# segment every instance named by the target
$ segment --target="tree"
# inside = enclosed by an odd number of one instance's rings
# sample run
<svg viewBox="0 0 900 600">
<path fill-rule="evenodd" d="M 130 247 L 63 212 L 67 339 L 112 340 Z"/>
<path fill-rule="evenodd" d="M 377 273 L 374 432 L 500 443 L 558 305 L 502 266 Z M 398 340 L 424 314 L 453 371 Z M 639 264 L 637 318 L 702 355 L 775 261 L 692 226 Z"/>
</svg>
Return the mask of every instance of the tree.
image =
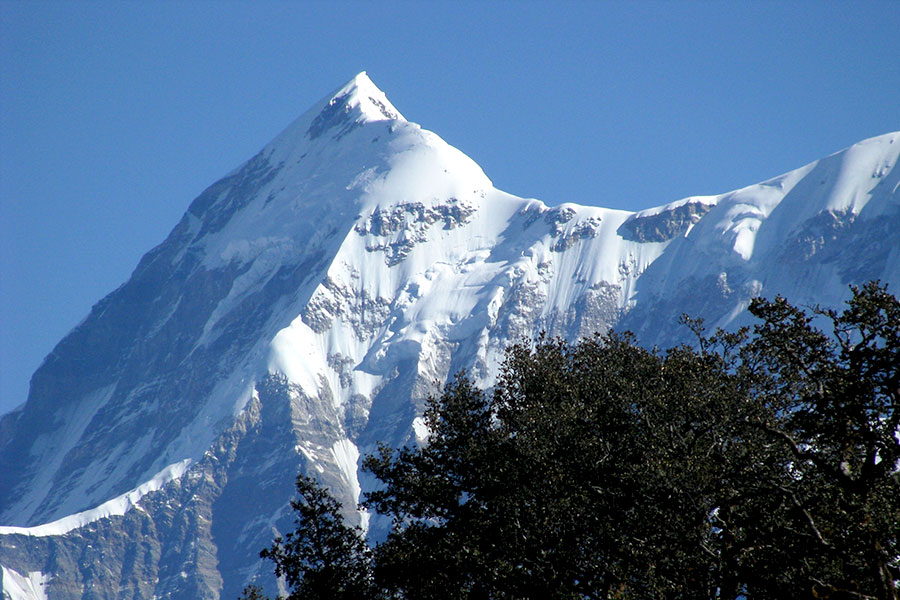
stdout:
<svg viewBox="0 0 900 600">
<path fill-rule="evenodd" d="M 386 486 L 369 495 L 366 505 L 395 519 L 395 531 L 375 550 L 380 582 L 410 598 L 448 597 L 447 589 L 460 590 L 454 597 L 606 598 L 618 594 L 641 596 L 686 595 L 713 587 L 706 550 L 712 500 L 725 466 L 735 460 L 710 461 L 709 456 L 729 457 L 735 451 L 724 441 L 732 415 L 722 408 L 731 402 L 736 385 L 720 360 L 683 348 L 662 355 L 639 348 L 631 337 L 610 334 L 571 346 L 559 340 L 543 341 L 533 349 L 523 345 L 511 347 L 493 395 L 489 400 L 464 377 L 452 383 L 425 415 L 432 434 L 427 447 L 393 453 L 389 448 L 364 463 Z M 428 561 L 405 559 L 425 555 Z M 432 593 L 430 581 L 441 581 Z"/>
<path fill-rule="evenodd" d="M 772 487 L 772 498 L 778 498 L 785 510 L 772 513 L 765 524 L 780 549 L 766 557 L 747 557 L 748 569 L 769 573 L 786 560 L 798 559 L 803 566 L 795 580 L 821 596 L 897 598 L 900 555 L 900 484 L 897 465 L 900 458 L 900 302 L 875 282 L 856 288 L 846 310 L 839 314 L 832 310 L 813 309 L 810 314 L 790 305 L 783 297 L 771 302 L 757 300 L 749 310 L 763 321 L 754 338 L 744 349 L 744 363 L 767 374 L 767 387 L 757 391 L 777 410 L 770 419 L 753 423 L 790 452 L 789 476 Z M 783 590 L 791 582 L 772 578 L 772 586 L 759 583 L 760 590 Z M 824 319 L 832 328 L 829 336 L 811 325 L 815 318 Z"/>
<path fill-rule="evenodd" d="M 336 503 L 310 480 L 299 479 L 298 530 L 265 552 L 298 595 L 289 597 L 429 598 L 897 598 L 900 515 L 900 412 L 900 302 L 875 283 L 856 289 L 846 311 L 800 310 L 781 298 L 754 301 L 749 310 L 762 321 L 754 329 L 705 335 L 700 321 L 684 320 L 698 335 L 697 347 L 682 346 L 663 352 L 640 348 L 630 334 L 607 334 L 573 344 L 546 339 L 510 347 L 492 394 L 479 390 L 463 372 L 427 407 L 428 444 L 415 448 L 382 448 L 363 463 L 384 485 L 364 498 L 365 508 L 393 519 L 391 534 L 369 551 L 358 534 L 341 523 Z M 831 336 L 814 327 L 816 318 L 832 324 Z"/>
<path fill-rule="evenodd" d="M 321 599 L 350 600 L 379 597 L 373 583 L 371 553 L 359 527 L 348 527 L 340 513 L 340 504 L 312 478 L 300 475 L 295 483 L 300 497 L 290 503 L 297 514 L 296 530 L 274 540 L 272 546 L 262 551 L 259 556 L 274 561 L 276 577 L 283 577 L 292 591 L 287 600 L 317 600 Z M 263 597 L 259 588 L 251 587 L 244 591 L 243 600 L 258 600 Z"/>
</svg>

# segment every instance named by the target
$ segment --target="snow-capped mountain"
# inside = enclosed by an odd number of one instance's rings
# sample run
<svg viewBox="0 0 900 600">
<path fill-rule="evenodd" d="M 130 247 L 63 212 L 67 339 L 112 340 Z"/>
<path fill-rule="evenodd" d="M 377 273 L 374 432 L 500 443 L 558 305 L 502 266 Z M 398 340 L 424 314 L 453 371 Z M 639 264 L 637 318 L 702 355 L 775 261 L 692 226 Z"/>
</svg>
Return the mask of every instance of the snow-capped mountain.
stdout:
<svg viewBox="0 0 900 600">
<path fill-rule="evenodd" d="M 357 459 L 382 441 L 401 446 L 425 435 L 420 417 L 424 399 L 461 367 L 489 386 L 507 345 L 546 332 L 572 339 L 614 326 L 635 331 L 644 344 L 670 345 L 685 338 L 676 321 L 682 313 L 704 317 L 711 327 L 743 324 L 751 297 L 781 293 L 798 303 L 838 306 L 848 295 L 848 285 L 878 278 L 900 287 L 900 133 L 882 135 L 765 182 L 718 196 L 693 197 L 637 213 L 568 204 L 553 207 L 496 190 L 477 164 L 433 133 L 406 121 L 363 72 L 308 111 L 250 160 L 203 192 L 164 242 L 145 255 L 128 281 L 93 307 L 87 318 L 62 340 L 33 376 L 27 404 L 0 419 L 0 560 L 4 593 L 13 598 L 234 598 L 251 579 L 275 585 L 256 555 L 277 532 L 293 528 L 288 503 L 297 471 L 318 473 L 342 498 L 350 516 L 363 487 Z"/>
</svg>

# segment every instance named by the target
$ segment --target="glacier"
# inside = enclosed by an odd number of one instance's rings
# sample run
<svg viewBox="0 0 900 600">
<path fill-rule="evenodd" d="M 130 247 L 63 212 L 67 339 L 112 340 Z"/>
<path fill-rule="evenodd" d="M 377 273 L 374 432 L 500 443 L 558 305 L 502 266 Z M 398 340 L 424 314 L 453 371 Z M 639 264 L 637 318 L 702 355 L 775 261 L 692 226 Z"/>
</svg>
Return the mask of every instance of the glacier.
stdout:
<svg viewBox="0 0 900 600">
<path fill-rule="evenodd" d="M 279 584 L 256 556 L 275 534 L 292 529 L 289 501 L 297 472 L 316 473 L 344 503 L 346 516 L 380 536 L 386 525 L 354 510 L 361 493 L 374 483 L 359 471 L 359 459 L 382 442 L 398 445 L 422 443 L 428 434 L 420 420 L 425 399 L 461 368 L 489 387 L 507 346 L 545 333 L 573 339 L 614 328 L 634 330 L 642 344 L 666 346 L 688 339 L 677 319 L 684 313 L 704 318 L 709 327 L 736 327 L 750 322 L 745 310 L 753 296 L 783 294 L 797 304 L 837 306 L 849 297 L 848 286 L 879 277 L 895 294 L 900 281 L 900 133 L 887 133 L 761 183 L 720 195 L 693 197 L 637 212 L 519 198 L 498 190 L 475 162 L 431 132 L 407 120 L 363 72 L 305 112 L 260 152 L 199 195 L 164 242 L 145 255 L 128 281 L 94 306 L 89 315 L 57 345 L 32 378 L 28 401 L 0 419 L 0 561 L 4 594 L 11 597 L 94 598 L 235 598 L 250 581 L 276 592 Z"/>
</svg>

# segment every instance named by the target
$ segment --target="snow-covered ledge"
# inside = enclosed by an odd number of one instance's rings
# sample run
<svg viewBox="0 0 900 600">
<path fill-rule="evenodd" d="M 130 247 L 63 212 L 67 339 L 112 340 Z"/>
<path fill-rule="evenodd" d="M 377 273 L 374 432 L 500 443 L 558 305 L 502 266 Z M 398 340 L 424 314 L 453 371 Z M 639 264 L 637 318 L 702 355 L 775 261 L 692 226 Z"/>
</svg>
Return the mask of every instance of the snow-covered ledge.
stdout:
<svg viewBox="0 0 900 600">
<path fill-rule="evenodd" d="M 158 490 L 171 481 L 180 478 L 191 464 L 191 458 L 167 466 L 148 481 L 134 489 L 108 501 L 92 509 L 67 516 L 52 522 L 32 527 L 0 526 L 0 535 L 24 535 L 38 537 L 61 535 L 101 519 L 113 516 L 120 516 L 136 506 L 140 499 L 147 494 Z"/>
</svg>

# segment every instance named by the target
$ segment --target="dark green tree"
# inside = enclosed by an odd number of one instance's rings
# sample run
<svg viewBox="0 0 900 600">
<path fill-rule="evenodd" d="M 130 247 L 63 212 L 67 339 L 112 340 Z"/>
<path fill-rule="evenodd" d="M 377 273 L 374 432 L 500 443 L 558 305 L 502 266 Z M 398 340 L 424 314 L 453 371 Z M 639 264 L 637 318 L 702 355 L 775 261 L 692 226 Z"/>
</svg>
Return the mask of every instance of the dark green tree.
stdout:
<svg viewBox="0 0 900 600">
<path fill-rule="evenodd" d="M 857 288 L 843 313 L 815 308 L 808 313 L 789 304 L 784 298 L 753 301 L 749 311 L 762 320 L 752 340 L 743 348 L 744 369 L 766 373 L 765 384 L 754 392 L 775 409 L 768 419 L 753 423 L 789 453 L 790 461 L 782 478 L 769 480 L 768 501 L 777 508 L 761 516 L 768 518 L 742 524 L 744 530 L 767 534 L 755 548 L 744 553 L 747 588 L 765 594 L 792 592 L 819 597 L 898 598 L 900 551 L 900 483 L 897 466 L 900 459 L 900 302 L 875 282 Z M 830 336 L 813 325 L 817 319 L 830 328 Z"/>
<path fill-rule="evenodd" d="M 462 374 L 429 402 L 425 416 L 431 437 L 422 448 L 382 449 L 363 463 L 383 484 L 363 501 L 368 509 L 392 519 L 391 534 L 369 551 L 358 533 L 342 524 L 336 503 L 310 480 L 299 479 L 298 529 L 265 552 L 299 598 L 341 597 L 430 599 L 435 598 L 897 598 L 900 515 L 900 413 L 900 302 L 875 283 L 854 290 L 846 311 L 800 310 L 782 299 L 754 301 L 750 311 L 762 321 L 753 329 L 705 336 L 700 322 L 685 320 L 698 335 L 698 345 L 661 352 L 642 349 L 629 334 L 608 334 L 574 344 L 548 339 L 510 347 L 493 392 L 487 395 Z M 829 336 L 815 325 L 829 324 Z"/>
<path fill-rule="evenodd" d="M 352 600 L 378 598 L 378 592 L 373 583 L 371 553 L 360 528 L 348 526 L 340 512 L 341 505 L 312 478 L 300 475 L 296 482 L 299 498 L 290 503 L 297 514 L 295 531 L 274 539 L 272 546 L 262 551 L 259 556 L 274 561 L 276 576 L 283 577 L 291 592 L 287 600 Z M 262 599 L 261 590 L 252 587 L 246 589 L 243 596 L 244 600 Z"/>
<path fill-rule="evenodd" d="M 558 340 L 543 341 L 533 349 L 523 345 L 510 348 L 493 395 L 489 399 L 463 376 L 452 383 L 425 413 L 431 434 L 427 447 L 394 452 L 386 448 L 365 464 L 386 486 L 368 496 L 369 508 L 394 517 L 395 531 L 375 550 L 379 583 L 409 598 L 485 597 L 490 598 L 581 598 L 685 596 L 709 591 L 715 584 L 710 566 L 710 519 L 715 493 L 736 446 L 727 444 L 728 420 L 740 422 L 730 405 L 738 386 L 722 360 L 683 348 L 662 355 L 639 348 L 630 336 L 609 335 L 571 345 Z"/>
</svg>

